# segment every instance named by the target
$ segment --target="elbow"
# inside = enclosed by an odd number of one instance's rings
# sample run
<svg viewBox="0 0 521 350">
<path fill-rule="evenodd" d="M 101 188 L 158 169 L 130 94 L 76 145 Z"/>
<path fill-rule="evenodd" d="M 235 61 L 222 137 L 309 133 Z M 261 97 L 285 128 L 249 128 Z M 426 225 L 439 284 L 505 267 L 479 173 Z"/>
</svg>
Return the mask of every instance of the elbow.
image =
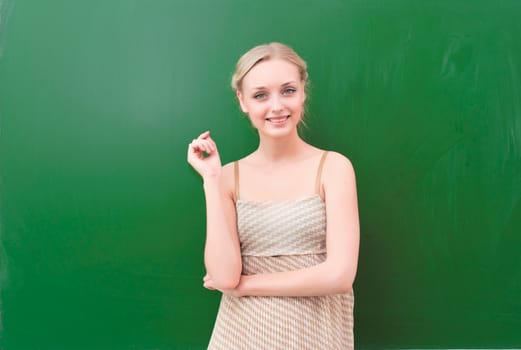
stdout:
<svg viewBox="0 0 521 350">
<path fill-rule="evenodd" d="M 341 276 L 337 277 L 334 283 L 334 289 L 336 294 L 341 294 L 348 293 L 352 291 L 352 280 L 344 276 Z"/>
<path fill-rule="evenodd" d="M 239 257 L 239 260 L 231 262 L 216 264 L 210 264 L 208 260 L 209 259 L 205 260 L 205 265 L 207 273 L 212 278 L 213 285 L 216 289 L 223 290 L 235 289 L 238 285 L 240 281 L 242 273 L 242 261 Z"/>
<path fill-rule="evenodd" d="M 354 277 L 351 272 L 344 269 L 336 269 L 331 272 L 330 281 L 332 294 L 341 294 L 348 293 L 352 291 L 352 286 L 354 281 Z"/>
<path fill-rule="evenodd" d="M 240 279 L 240 274 L 236 276 L 229 276 L 216 281 L 215 282 L 217 289 L 222 290 L 230 290 L 234 289 L 239 285 Z"/>
<path fill-rule="evenodd" d="M 215 276 L 211 275 L 214 283 L 215 287 L 220 290 L 228 290 L 235 289 L 239 285 L 241 277 L 242 272 L 242 268 L 234 268 L 226 271 L 222 271 L 221 270 L 222 274 L 215 274 Z"/>
<path fill-rule="evenodd" d="M 337 293 L 339 294 L 343 294 L 348 293 L 352 291 L 352 283 L 350 282 L 339 282 L 337 286 Z"/>
</svg>

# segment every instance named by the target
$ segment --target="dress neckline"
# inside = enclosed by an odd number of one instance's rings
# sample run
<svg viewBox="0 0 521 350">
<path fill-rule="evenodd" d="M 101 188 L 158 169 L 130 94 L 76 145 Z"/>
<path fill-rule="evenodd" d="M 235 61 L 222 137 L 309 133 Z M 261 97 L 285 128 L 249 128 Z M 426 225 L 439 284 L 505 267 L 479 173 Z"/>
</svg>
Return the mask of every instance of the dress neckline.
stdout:
<svg viewBox="0 0 521 350">
<path fill-rule="evenodd" d="M 265 200 L 243 199 L 237 199 L 235 203 L 237 204 L 243 202 L 241 203 L 263 204 L 283 204 L 297 202 L 301 202 L 313 199 L 317 199 L 323 204 L 325 204 L 325 202 L 320 195 L 315 193 L 315 194 L 305 196 L 301 197 L 288 199 L 274 200 Z"/>
</svg>

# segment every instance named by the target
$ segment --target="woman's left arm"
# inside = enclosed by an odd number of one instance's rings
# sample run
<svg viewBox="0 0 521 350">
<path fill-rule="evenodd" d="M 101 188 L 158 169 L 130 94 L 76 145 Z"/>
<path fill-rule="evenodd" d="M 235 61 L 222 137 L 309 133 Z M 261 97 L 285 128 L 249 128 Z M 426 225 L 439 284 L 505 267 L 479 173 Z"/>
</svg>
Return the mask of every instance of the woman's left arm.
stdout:
<svg viewBox="0 0 521 350">
<path fill-rule="evenodd" d="M 340 153 L 330 152 L 324 166 L 322 177 L 326 204 L 327 240 L 327 257 L 324 262 L 311 267 L 290 271 L 252 275 L 243 275 L 236 289 L 230 290 L 221 290 L 223 293 L 238 296 L 314 296 L 343 293 L 350 291 L 356 274 L 358 257 L 359 241 L 359 224 L 355 174 L 350 161 Z M 205 287 L 213 290 L 210 276 L 205 276 Z"/>
</svg>

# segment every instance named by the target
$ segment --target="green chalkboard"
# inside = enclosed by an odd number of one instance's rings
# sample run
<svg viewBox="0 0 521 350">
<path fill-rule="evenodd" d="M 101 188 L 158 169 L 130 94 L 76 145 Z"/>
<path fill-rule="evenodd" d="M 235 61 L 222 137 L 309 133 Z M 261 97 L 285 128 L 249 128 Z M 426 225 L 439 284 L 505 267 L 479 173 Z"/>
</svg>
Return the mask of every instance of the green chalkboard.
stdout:
<svg viewBox="0 0 521 350">
<path fill-rule="evenodd" d="M 357 173 L 361 223 L 361 252 L 355 291 L 355 335 L 357 348 L 521 348 L 521 1 L 456 1 L 374 0 L 275 1 L 203 0 L 152 1 L 116 0 L 65 1 L 1 0 L 0 13 L 0 348 L 7 350 L 46 349 L 205 349 L 211 332 L 220 296 L 203 288 L 204 199 L 200 180 L 186 163 L 186 146 L 193 137 L 210 128 L 226 163 L 244 155 L 256 148 L 257 136 L 239 110 L 228 83 L 236 60 L 244 51 L 260 43 L 279 41 L 289 44 L 308 61 L 311 83 L 305 139 L 320 147 L 339 151 L 351 158 Z"/>
</svg>

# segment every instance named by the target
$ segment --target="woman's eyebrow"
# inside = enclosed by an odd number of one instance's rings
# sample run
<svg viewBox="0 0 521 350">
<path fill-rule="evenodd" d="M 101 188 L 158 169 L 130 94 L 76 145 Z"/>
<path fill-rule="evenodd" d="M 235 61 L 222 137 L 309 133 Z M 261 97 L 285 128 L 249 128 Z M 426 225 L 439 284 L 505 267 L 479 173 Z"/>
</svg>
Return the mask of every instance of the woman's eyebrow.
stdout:
<svg viewBox="0 0 521 350">
<path fill-rule="evenodd" d="M 281 85 L 281 86 L 285 86 L 297 83 L 294 81 L 290 81 L 282 84 Z M 260 87 L 254 87 L 251 89 L 256 90 L 262 90 L 267 88 L 263 86 L 258 86 Z"/>
</svg>

